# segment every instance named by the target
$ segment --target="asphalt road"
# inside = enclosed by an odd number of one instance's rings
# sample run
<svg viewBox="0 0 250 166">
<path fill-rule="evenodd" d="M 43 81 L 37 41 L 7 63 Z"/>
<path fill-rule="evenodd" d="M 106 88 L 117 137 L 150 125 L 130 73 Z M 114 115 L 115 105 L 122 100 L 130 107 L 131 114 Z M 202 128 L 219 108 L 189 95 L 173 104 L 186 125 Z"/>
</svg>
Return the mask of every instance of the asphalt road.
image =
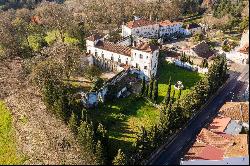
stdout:
<svg viewBox="0 0 250 166">
<path fill-rule="evenodd" d="M 249 67 L 250 66 L 246 65 L 243 70 L 239 77 L 239 74 L 233 74 L 231 75 L 231 79 L 229 82 L 223 89 L 201 112 L 178 136 L 168 145 L 164 149 L 157 158 L 155 158 L 153 162 L 152 161 L 150 165 L 179 165 L 181 157 L 182 157 L 184 153 L 185 153 L 195 140 L 196 136 L 205 125 L 214 118 L 221 106 L 222 106 L 224 102 L 232 99 L 232 94 L 237 94 L 239 90 L 236 88 L 242 88 L 242 83 L 248 84 L 249 78 Z"/>
</svg>

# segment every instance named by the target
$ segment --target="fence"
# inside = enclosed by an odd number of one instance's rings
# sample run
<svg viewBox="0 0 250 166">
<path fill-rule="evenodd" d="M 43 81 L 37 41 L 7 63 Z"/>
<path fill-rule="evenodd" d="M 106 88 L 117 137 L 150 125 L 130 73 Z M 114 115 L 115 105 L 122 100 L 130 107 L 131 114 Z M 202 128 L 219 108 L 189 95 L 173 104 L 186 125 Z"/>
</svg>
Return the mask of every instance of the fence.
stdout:
<svg viewBox="0 0 250 166">
<path fill-rule="evenodd" d="M 208 72 L 208 68 L 202 68 L 196 65 L 192 65 L 189 63 L 180 61 L 180 60 L 173 58 L 166 58 L 166 62 L 167 61 L 176 65 L 177 66 L 182 67 L 180 68 L 184 68 L 188 70 L 193 71 L 200 73 L 204 73 L 203 74 Z"/>
</svg>

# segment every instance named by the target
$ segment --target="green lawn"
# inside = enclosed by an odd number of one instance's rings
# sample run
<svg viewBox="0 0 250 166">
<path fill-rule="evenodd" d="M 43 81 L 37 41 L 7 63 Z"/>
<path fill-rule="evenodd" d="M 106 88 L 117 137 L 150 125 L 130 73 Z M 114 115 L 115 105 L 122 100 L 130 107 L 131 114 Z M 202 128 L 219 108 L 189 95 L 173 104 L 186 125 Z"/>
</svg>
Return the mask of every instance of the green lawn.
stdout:
<svg viewBox="0 0 250 166">
<path fill-rule="evenodd" d="M 128 152 L 132 149 L 132 145 L 136 140 L 136 135 L 140 129 L 142 125 L 146 128 L 149 128 L 159 120 L 159 110 L 154 107 L 149 105 L 144 99 L 135 98 L 134 96 L 129 96 L 131 97 L 121 99 L 117 99 L 111 103 L 112 102 L 108 102 L 105 107 L 94 110 L 89 114 L 96 120 L 101 121 L 104 125 L 108 127 L 109 131 L 109 136 L 112 143 L 111 152 L 116 152 L 120 147 L 123 151 Z"/>
<path fill-rule="evenodd" d="M 12 126 L 11 114 L 2 101 L 0 101 L 0 165 L 21 164 L 23 163 L 23 159 L 25 159 L 17 152 L 16 148 L 16 145 L 13 131 Z"/>
<path fill-rule="evenodd" d="M 148 102 L 141 98 L 137 98 L 134 96 L 129 96 L 131 97 L 120 99 L 115 99 L 112 101 L 106 102 L 104 106 L 101 106 L 96 109 L 89 110 L 89 116 L 94 120 L 100 122 L 105 125 L 108 129 L 109 133 L 110 143 L 109 149 L 110 149 L 111 156 L 114 156 L 120 147 L 124 152 L 128 154 L 132 149 L 132 145 L 136 140 L 136 135 L 140 130 L 141 126 L 148 128 L 155 124 L 159 121 L 159 117 L 160 111 L 156 108 L 150 105 Z M 190 89 L 197 81 L 201 79 L 202 75 L 198 74 L 199 73 L 189 71 L 179 68 L 174 65 L 164 62 L 160 65 L 159 72 L 159 100 L 158 102 L 162 101 L 166 93 L 168 85 L 167 84 L 171 75 L 173 84 L 179 80 L 183 82 L 185 88 L 181 94 L 186 94 Z M 174 87 L 171 88 L 174 89 Z"/>
<path fill-rule="evenodd" d="M 173 64 L 169 64 L 168 62 L 164 61 L 160 66 L 158 72 L 159 84 L 158 89 L 159 87 L 159 96 L 158 103 L 162 101 L 166 95 L 168 86 L 168 82 L 171 75 L 172 84 L 172 88 L 171 86 L 172 92 L 173 93 L 174 88 L 174 84 L 178 81 L 182 81 L 184 88 L 182 91 L 182 96 L 186 94 L 190 91 L 190 88 L 194 86 L 196 82 L 198 82 L 203 76 L 203 74 L 199 74 L 199 73 L 186 70 L 176 66 Z M 176 90 L 175 95 L 176 98 L 179 92 L 180 91 Z"/>
</svg>

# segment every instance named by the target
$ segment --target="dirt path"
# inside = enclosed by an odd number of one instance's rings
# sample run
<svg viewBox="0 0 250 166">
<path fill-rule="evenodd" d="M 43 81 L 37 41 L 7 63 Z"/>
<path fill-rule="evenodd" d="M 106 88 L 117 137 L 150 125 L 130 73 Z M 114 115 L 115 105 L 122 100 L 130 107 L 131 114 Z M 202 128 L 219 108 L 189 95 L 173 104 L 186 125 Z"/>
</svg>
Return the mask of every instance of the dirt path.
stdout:
<svg viewBox="0 0 250 166">
<path fill-rule="evenodd" d="M 25 156 L 26 160 L 23 164 L 90 164 L 93 163 L 89 160 L 81 158 L 81 154 L 79 148 L 79 146 L 71 133 L 65 124 L 53 115 L 47 112 L 39 94 L 35 88 L 27 85 L 27 81 L 22 78 L 21 69 L 21 60 L 14 60 L 8 63 L 9 69 L 0 63 L 0 99 L 4 100 L 9 108 L 12 112 L 13 120 L 13 124 L 15 128 L 18 148 Z M 63 142 L 69 143 L 69 147 L 64 150 L 61 146 Z"/>
</svg>

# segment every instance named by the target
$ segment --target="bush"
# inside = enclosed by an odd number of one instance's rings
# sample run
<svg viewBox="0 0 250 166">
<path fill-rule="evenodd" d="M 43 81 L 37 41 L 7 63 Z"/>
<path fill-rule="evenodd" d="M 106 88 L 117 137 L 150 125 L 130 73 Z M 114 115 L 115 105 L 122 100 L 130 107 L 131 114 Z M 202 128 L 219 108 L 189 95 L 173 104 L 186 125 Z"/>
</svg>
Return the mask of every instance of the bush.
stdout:
<svg viewBox="0 0 250 166">
<path fill-rule="evenodd" d="M 231 50 L 230 46 L 226 45 L 223 45 L 222 48 L 222 50 L 226 52 L 230 52 Z"/>
</svg>

